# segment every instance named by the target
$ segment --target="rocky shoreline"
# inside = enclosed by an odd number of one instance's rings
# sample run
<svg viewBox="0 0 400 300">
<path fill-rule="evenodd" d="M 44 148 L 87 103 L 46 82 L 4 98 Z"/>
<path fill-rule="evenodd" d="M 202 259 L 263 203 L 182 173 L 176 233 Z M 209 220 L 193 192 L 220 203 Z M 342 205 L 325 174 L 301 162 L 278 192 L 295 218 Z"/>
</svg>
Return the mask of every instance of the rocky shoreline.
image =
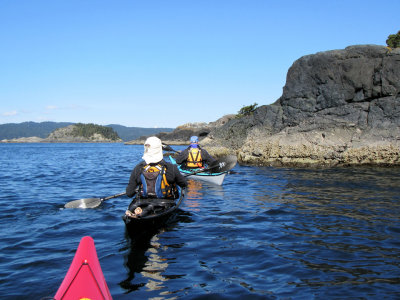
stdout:
<svg viewBox="0 0 400 300">
<path fill-rule="evenodd" d="M 215 144 L 226 145 L 236 150 L 239 162 L 245 164 L 273 166 L 348 166 L 355 165 L 400 166 L 400 48 L 391 50 L 386 47 L 374 45 L 359 45 L 340 50 L 328 51 L 302 57 L 293 64 L 288 73 L 282 96 L 273 104 L 260 107 L 250 116 L 233 120 L 211 132 L 203 142 L 210 145 Z"/>
<path fill-rule="evenodd" d="M 219 123 L 205 126 L 201 129 L 191 128 L 182 140 L 182 130 L 178 129 L 167 135 L 157 135 L 164 141 L 187 144 L 190 134 L 198 133 L 201 139 L 199 143 L 214 155 L 219 156 L 223 153 L 236 154 L 240 163 L 244 164 L 266 166 L 282 166 L 319 167 L 364 165 L 377 166 L 400 166 L 400 48 L 392 49 L 376 45 L 355 45 L 345 49 L 322 52 L 302 57 L 293 63 L 287 74 L 287 79 L 282 95 L 275 103 L 258 107 L 253 114 L 239 118 L 229 116 Z"/>
<path fill-rule="evenodd" d="M 0 140 L 0 143 L 40 143 L 44 141 L 44 139 L 39 137 L 34 136 L 32 137 L 24 137 L 20 138 L 6 139 Z"/>
</svg>

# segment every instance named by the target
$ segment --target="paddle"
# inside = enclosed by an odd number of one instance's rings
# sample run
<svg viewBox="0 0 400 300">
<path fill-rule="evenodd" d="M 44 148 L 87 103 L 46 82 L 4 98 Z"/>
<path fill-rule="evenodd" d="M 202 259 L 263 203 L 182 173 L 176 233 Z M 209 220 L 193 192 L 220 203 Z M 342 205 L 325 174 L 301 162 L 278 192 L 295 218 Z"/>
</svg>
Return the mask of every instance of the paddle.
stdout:
<svg viewBox="0 0 400 300">
<path fill-rule="evenodd" d="M 99 206 L 103 201 L 122 196 L 127 194 L 124 192 L 118 194 L 102 198 L 87 198 L 71 201 L 65 204 L 64 208 L 94 208 Z"/>
<path fill-rule="evenodd" d="M 162 144 L 162 146 L 163 150 L 170 151 L 177 153 L 180 153 L 180 151 L 177 151 L 173 149 L 168 145 L 166 144 Z"/>
<path fill-rule="evenodd" d="M 236 165 L 237 161 L 237 157 L 234 155 L 230 155 L 223 158 L 217 160 L 213 163 L 207 168 L 196 171 L 184 176 L 186 177 L 200 173 L 205 172 L 212 170 L 217 173 L 221 172 L 220 173 L 228 171 Z M 99 206 L 103 201 L 122 196 L 127 194 L 125 192 L 102 198 L 87 198 L 71 201 L 65 204 L 64 208 L 95 208 Z"/>
<path fill-rule="evenodd" d="M 216 173 L 221 173 L 226 172 L 230 170 L 236 165 L 237 161 L 237 157 L 234 155 L 229 155 L 227 156 L 219 159 L 214 162 L 207 168 L 203 169 L 193 172 L 189 174 L 183 176 L 186 177 L 200 173 L 206 172 L 212 170 Z"/>
<path fill-rule="evenodd" d="M 215 172 L 224 172 L 228 171 L 234 167 L 236 165 L 237 161 L 237 157 L 234 155 L 229 155 L 216 161 L 210 166 L 208 168 L 197 171 L 189 175 L 184 176 L 188 176 L 203 172 L 204 172 L 218 168 L 220 169 Z M 166 144 L 162 144 L 162 146 L 163 150 L 170 151 L 177 153 L 181 153 L 180 152 L 175 150 L 170 146 Z"/>
</svg>

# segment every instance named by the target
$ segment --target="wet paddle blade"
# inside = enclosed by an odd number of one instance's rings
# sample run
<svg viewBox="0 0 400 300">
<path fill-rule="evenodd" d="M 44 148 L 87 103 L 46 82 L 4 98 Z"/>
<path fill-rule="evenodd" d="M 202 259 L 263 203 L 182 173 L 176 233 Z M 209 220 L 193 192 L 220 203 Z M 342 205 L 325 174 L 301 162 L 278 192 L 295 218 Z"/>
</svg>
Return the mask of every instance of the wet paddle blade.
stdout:
<svg viewBox="0 0 400 300">
<path fill-rule="evenodd" d="M 118 197 L 120 197 L 126 195 L 126 191 L 121 193 L 117 194 L 103 198 L 88 198 L 76 200 L 67 203 L 64 207 L 67 208 L 94 208 L 99 206 L 103 201 Z"/>
<path fill-rule="evenodd" d="M 84 198 L 86 199 L 82 199 L 76 200 L 66 203 L 64 207 L 67 208 L 83 208 L 81 209 L 89 208 L 93 208 L 97 207 L 102 203 L 102 199 L 98 198 Z"/>
</svg>

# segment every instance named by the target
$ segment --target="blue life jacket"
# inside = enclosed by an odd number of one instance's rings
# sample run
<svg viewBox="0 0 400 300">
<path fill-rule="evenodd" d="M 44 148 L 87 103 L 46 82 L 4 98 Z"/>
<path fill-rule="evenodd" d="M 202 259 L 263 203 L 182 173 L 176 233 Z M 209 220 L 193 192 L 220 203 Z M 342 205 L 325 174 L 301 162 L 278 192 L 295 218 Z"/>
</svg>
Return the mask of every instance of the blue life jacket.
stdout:
<svg viewBox="0 0 400 300">
<path fill-rule="evenodd" d="M 143 170 L 140 176 L 141 182 L 142 183 L 141 188 L 141 196 L 144 198 L 167 198 L 168 194 L 169 185 L 166 179 L 165 173 L 166 173 L 165 167 L 158 164 L 153 166 L 149 165 L 144 166 Z"/>
</svg>

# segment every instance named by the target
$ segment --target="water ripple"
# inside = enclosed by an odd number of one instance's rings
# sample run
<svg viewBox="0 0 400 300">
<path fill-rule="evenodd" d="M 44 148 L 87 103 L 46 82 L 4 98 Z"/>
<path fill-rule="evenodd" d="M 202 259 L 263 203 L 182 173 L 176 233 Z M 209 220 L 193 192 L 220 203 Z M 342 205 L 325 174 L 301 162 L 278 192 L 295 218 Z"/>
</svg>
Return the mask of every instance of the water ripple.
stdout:
<svg viewBox="0 0 400 300">
<path fill-rule="evenodd" d="M 233 173 L 226 177 L 224 185 L 220 186 L 189 180 L 189 190 L 175 221 L 137 241 L 131 240 L 124 227 L 121 216 L 131 200 L 126 197 L 110 199 L 97 208 L 84 210 L 63 209 L 64 204 L 75 199 L 108 196 L 124 191 L 132 168 L 141 158 L 143 147 L 105 144 L 0 144 L 0 164 L 3 171 L 0 177 L 0 299 L 24 299 L 29 294 L 31 299 L 53 296 L 72 259 L 80 239 L 87 234 L 94 238 L 101 265 L 114 299 L 280 299 L 347 298 L 368 299 L 397 298 L 400 273 L 400 174 L 397 169 L 371 168 L 301 169 L 236 166 Z M 185 147 L 175 146 L 179 151 Z"/>
</svg>

